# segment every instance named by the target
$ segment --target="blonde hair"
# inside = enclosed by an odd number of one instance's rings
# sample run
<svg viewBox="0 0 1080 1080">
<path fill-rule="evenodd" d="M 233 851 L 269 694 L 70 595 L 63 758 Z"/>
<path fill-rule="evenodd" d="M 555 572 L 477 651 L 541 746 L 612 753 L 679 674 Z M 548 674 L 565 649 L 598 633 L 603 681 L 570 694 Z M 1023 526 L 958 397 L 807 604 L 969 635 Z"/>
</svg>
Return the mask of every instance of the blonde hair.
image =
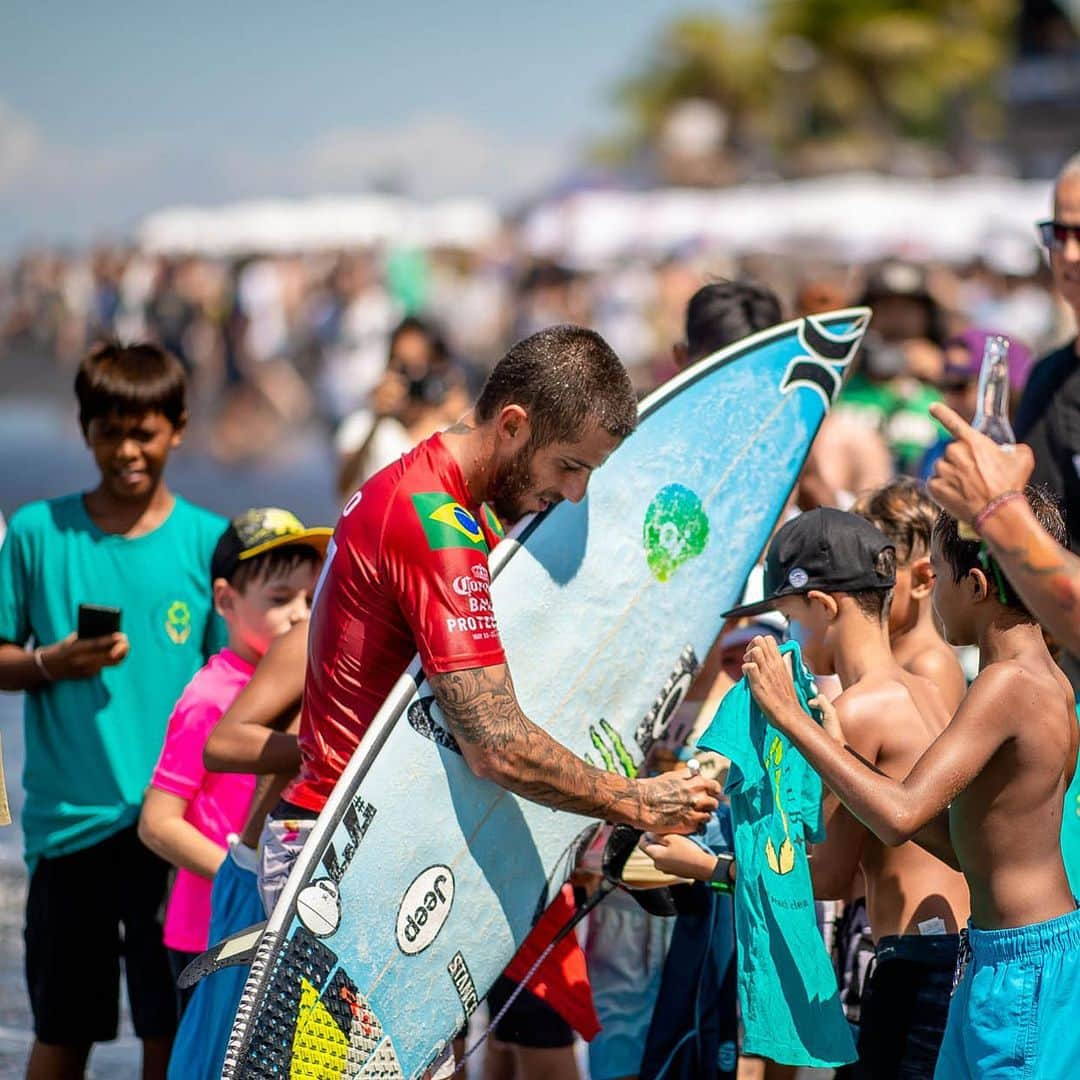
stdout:
<svg viewBox="0 0 1080 1080">
<path fill-rule="evenodd" d="M 905 565 L 913 559 L 929 554 L 931 537 L 938 514 L 938 507 L 929 496 L 922 484 L 909 477 L 901 477 L 877 489 L 862 494 L 851 508 L 853 512 L 875 525 L 895 546 L 898 565 Z"/>
</svg>

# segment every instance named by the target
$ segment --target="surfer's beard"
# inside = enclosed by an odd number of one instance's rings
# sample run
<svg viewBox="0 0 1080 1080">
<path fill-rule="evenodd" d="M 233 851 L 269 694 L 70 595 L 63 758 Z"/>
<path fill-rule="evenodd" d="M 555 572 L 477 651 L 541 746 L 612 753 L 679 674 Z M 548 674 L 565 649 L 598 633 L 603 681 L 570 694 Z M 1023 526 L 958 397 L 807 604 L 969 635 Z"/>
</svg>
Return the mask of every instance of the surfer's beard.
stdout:
<svg viewBox="0 0 1080 1080">
<path fill-rule="evenodd" d="M 532 446 L 527 444 L 499 469 L 493 476 L 487 501 L 502 522 L 512 525 L 527 513 L 522 504 L 532 484 L 532 471 L 531 466 L 534 450 Z"/>
</svg>

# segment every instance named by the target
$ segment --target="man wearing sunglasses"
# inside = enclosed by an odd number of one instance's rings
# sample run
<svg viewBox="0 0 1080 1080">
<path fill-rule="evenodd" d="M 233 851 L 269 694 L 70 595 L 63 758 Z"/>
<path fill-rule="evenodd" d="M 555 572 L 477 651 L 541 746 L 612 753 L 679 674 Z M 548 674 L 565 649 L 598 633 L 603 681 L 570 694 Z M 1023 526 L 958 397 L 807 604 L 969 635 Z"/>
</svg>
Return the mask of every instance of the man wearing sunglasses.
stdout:
<svg viewBox="0 0 1080 1080">
<path fill-rule="evenodd" d="M 1072 550 L 1080 551 L 1080 339 L 1075 339 L 1042 360 L 1033 370 L 1017 410 L 1015 428 L 1017 439 L 1031 445 L 1036 461 L 1033 481 L 1047 485 L 1064 500 Z M 1080 325 L 1080 152 L 1068 159 L 1056 179 L 1052 220 L 1039 223 L 1040 236 L 1047 250 L 1055 286 Z M 1080 686 L 1080 659 L 1074 654 L 1061 661 L 1075 688 Z"/>
</svg>

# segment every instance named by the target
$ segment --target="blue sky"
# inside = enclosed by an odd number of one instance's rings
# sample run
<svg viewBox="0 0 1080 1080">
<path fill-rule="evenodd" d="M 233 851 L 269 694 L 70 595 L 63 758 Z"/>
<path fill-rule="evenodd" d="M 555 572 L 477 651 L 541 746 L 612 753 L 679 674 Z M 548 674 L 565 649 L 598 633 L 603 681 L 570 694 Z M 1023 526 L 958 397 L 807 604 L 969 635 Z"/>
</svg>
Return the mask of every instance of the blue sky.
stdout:
<svg viewBox="0 0 1080 1080">
<path fill-rule="evenodd" d="M 55 2 L 5 4 L 0 15 L 0 253 L 37 239 L 82 239 L 121 231 L 151 209 L 176 203 L 217 203 L 246 197 L 363 190 L 373 177 L 397 175 L 421 198 L 475 192 L 506 200 L 534 191 L 572 165 L 584 143 L 617 124 L 610 89 L 648 50 L 667 17 L 681 8 L 654 0 L 549 0 L 544 4 L 465 1 L 455 5 L 317 2 L 292 4 L 189 0 L 174 4 Z M 726 9 L 744 9 L 743 0 L 727 0 Z"/>
</svg>

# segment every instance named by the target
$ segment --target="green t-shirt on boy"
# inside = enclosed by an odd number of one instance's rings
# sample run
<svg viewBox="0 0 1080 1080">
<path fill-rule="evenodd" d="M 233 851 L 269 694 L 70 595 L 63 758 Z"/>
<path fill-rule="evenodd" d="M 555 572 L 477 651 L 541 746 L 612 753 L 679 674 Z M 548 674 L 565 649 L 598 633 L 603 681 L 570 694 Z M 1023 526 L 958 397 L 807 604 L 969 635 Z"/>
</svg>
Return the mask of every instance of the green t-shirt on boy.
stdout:
<svg viewBox="0 0 1080 1080">
<path fill-rule="evenodd" d="M 729 690 L 698 745 L 732 759 L 725 791 L 730 795 L 736 864 L 735 913 L 738 966 L 737 981 L 741 1015 L 745 1030 L 744 1051 L 787 1064 L 830 1068 L 855 1061 L 856 1051 L 839 999 L 836 977 L 817 925 L 805 844 L 824 841 L 821 780 L 784 734 L 773 728 L 754 701 L 745 678 Z M 816 690 L 795 642 L 782 644 L 781 654 L 791 654 L 796 692 L 805 711 Z"/>
<path fill-rule="evenodd" d="M 56 642 L 75 630 L 80 603 L 118 606 L 131 649 L 125 660 L 88 679 L 60 680 L 27 692 L 25 699 L 24 835 L 26 859 L 31 871 L 40 857 L 65 855 L 91 846 L 135 822 L 161 746 L 171 709 L 195 671 L 225 643 L 225 627 L 213 610 L 209 569 L 212 552 L 226 524 L 225 519 L 177 497 L 168 518 L 152 532 L 130 539 L 101 531 L 87 514 L 81 493 L 25 505 L 12 518 L 0 554 L 0 640 L 19 644 Z"/>
</svg>

